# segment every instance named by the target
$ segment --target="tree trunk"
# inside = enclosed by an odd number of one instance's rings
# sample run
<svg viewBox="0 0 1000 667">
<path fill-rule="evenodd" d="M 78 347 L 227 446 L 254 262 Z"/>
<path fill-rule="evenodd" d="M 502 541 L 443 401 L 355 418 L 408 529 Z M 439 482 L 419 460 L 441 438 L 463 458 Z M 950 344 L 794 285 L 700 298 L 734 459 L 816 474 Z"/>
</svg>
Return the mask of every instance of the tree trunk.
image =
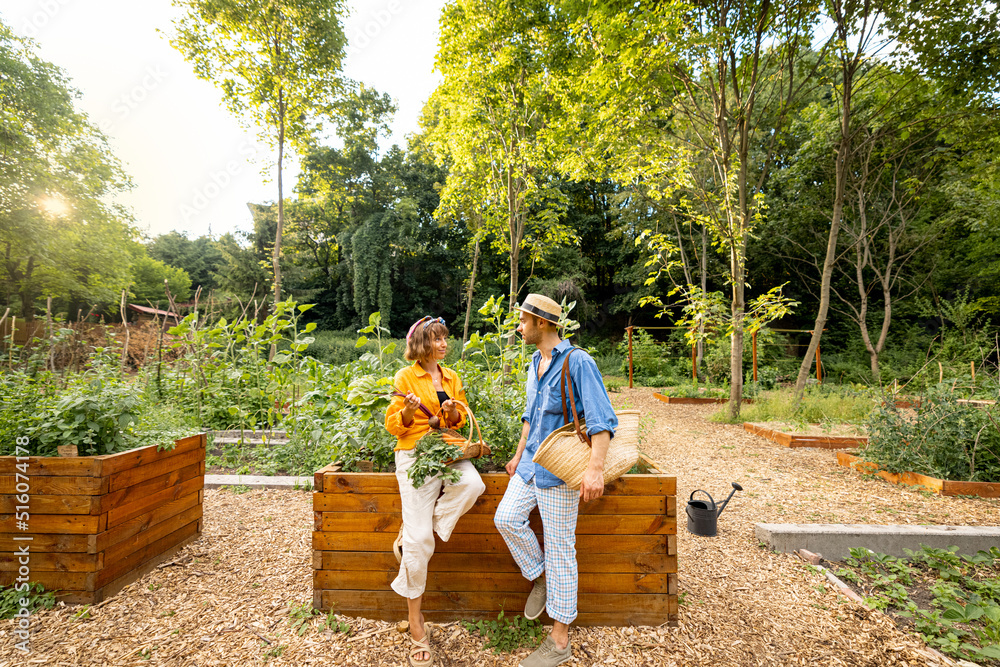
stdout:
<svg viewBox="0 0 1000 667">
<path fill-rule="evenodd" d="M 470 275 L 467 293 L 467 305 L 463 333 L 461 359 L 465 360 L 465 345 L 468 340 L 468 336 L 471 316 L 475 279 L 476 281 L 477 266 L 480 249 L 480 241 L 477 237 L 475 245 L 472 268 Z"/>
<path fill-rule="evenodd" d="M 833 213 L 821 278 L 820 303 L 809 343 L 801 364 L 795 387 L 795 401 L 801 401 L 806 383 L 827 319 L 830 302 L 830 295 L 833 267 L 835 262 L 838 237 L 842 219 L 848 170 L 851 160 L 851 134 L 850 130 L 851 108 L 854 62 L 842 65 L 844 77 L 843 86 L 843 101 L 841 119 L 841 141 L 836 153 L 835 172 L 835 187 Z"/>
<path fill-rule="evenodd" d="M 730 251 L 731 259 L 731 269 L 733 278 L 731 311 L 732 315 L 731 358 L 731 366 L 730 371 L 731 377 L 730 400 L 730 415 L 734 420 L 739 417 L 741 409 L 743 377 L 743 342 L 744 338 L 743 323 L 745 307 L 745 282 L 744 267 L 740 259 L 740 249 L 734 245 Z"/>
<path fill-rule="evenodd" d="M 275 304 L 281 301 L 281 273 L 279 260 L 283 230 L 284 215 L 283 206 L 283 182 L 282 178 L 283 166 L 284 142 L 285 129 L 284 124 L 284 111 L 283 92 L 279 89 L 278 139 L 277 183 L 278 187 L 278 211 L 275 238 L 272 259 L 272 263 L 274 274 L 274 298 Z"/>
</svg>

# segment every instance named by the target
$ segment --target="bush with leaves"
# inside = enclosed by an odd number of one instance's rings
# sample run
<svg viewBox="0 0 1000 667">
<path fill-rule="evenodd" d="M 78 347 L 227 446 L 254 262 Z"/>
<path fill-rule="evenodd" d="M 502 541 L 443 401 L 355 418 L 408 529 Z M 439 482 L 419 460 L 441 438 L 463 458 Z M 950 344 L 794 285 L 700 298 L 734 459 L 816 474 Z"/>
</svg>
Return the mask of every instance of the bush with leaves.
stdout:
<svg viewBox="0 0 1000 667">
<path fill-rule="evenodd" d="M 859 453 L 864 460 L 869 461 L 890 472 L 914 472 L 949 480 L 991 482 L 1000 482 L 1000 406 L 976 407 L 960 403 L 950 392 L 940 392 L 929 395 L 918 409 L 916 419 L 910 419 L 895 407 L 894 401 L 888 399 L 873 411 L 867 423 L 869 442 Z"/>
</svg>

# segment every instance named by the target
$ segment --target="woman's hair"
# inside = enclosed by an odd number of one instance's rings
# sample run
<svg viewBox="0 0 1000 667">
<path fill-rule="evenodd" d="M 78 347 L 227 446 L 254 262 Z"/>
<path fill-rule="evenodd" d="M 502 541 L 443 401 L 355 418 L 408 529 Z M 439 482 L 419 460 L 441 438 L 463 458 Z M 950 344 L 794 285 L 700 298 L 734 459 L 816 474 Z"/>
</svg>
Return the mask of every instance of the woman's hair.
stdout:
<svg viewBox="0 0 1000 667">
<path fill-rule="evenodd" d="M 434 353 L 432 342 L 435 337 L 448 335 L 448 328 L 442 321 L 432 320 L 422 324 L 418 322 L 407 342 L 404 357 L 407 361 L 420 361 L 432 358 Z"/>
</svg>

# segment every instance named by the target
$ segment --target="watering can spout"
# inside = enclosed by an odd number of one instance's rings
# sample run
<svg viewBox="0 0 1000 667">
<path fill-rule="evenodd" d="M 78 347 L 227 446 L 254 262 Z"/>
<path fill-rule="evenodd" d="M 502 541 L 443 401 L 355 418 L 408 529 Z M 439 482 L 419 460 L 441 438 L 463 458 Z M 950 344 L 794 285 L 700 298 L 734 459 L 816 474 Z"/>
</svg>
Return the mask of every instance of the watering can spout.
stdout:
<svg viewBox="0 0 1000 667">
<path fill-rule="evenodd" d="M 742 491 L 743 489 L 741 485 L 733 481 L 732 486 L 733 490 L 731 491 L 729 495 L 724 502 L 720 504 L 717 512 L 717 516 L 720 515 L 725 508 L 736 491 Z"/>
</svg>

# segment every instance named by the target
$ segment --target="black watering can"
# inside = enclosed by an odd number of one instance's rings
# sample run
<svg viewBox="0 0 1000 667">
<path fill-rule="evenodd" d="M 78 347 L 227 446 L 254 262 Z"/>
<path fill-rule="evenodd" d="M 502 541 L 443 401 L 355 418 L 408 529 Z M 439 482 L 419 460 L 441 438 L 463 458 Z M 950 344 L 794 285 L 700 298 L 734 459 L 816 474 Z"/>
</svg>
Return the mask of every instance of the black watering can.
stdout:
<svg viewBox="0 0 1000 667">
<path fill-rule="evenodd" d="M 710 494 L 703 490 L 696 490 L 691 493 L 686 509 L 687 517 L 687 530 L 696 535 L 708 537 L 717 536 L 717 519 L 725 508 L 735 492 L 744 490 L 740 484 L 733 482 L 732 486 L 733 490 L 722 504 L 717 506 Z M 694 493 L 702 492 L 710 500 L 706 502 L 701 500 L 697 501 L 693 500 Z"/>
</svg>

